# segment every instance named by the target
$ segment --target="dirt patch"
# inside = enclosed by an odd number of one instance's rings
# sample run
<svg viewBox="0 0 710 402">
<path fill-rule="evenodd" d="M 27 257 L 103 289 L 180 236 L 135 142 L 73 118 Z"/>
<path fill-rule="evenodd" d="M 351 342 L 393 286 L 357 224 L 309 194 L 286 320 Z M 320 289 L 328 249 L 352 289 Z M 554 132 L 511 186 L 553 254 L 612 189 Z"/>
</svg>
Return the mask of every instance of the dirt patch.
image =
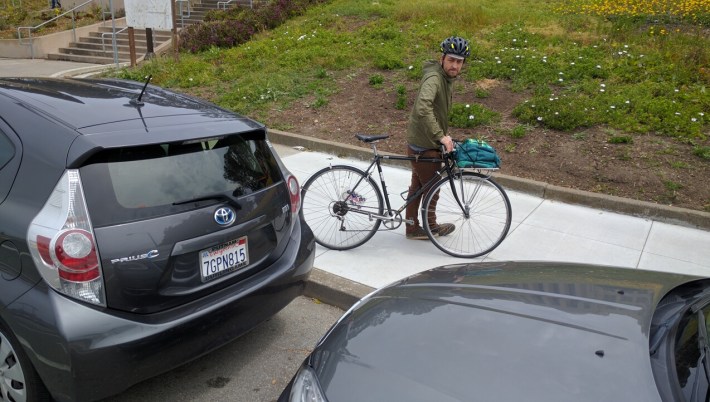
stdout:
<svg viewBox="0 0 710 402">
<path fill-rule="evenodd" d="M 473 129 L 451 129 L 451 135 L 458 139 L 483 137 L 497 149 L 502 159 L 502 173 L 570 188 L 710 212 L 710 163 L 693 154 L 693 145 L 681 143 L 670 138 L 652 134 L 634 135 L 632 143 L 612 144 L 607 141 L 616 133 L 604 127 L 597 127 L 571 132 L 562 132 L 531 126 L 521 138 L 513 138 L 509 130 L 520 123 L 511 115 L 515 106 L 528 96 L 524 93 L 512 92 L 505 82 L 489 80 L 469 84 L 461 80 L 455 84 L 454 101 L 461 103 L 480 103 L 502 115 L 501 122 L 492 127 L 481 127 Z M 377 145 L 379 150 L 404 154 L 407 119 L 419 86 L 392 73 L 361 71 L 337 79 L 340 91 L 330 97 L 326 106 L 313 107 L 316 98 L 305 98 L 295 103 L 288 109 L 275 111 L 262 120 L 269 126 L 299 134 L 358 146 L 362 146 L 353 135 L 357 133 L 391 135 L 390 139 Z M 396 109 L 397 93 L 393 83 L 403 83 L 407 86 L 407 107 Z M 370 85 L 368 79 L 373 73 L 385 76 L 384 84 L 378 89 Z M 476 88 L 487 91 L 487 98 L 475 98 Z M 710 146 L 710 142 L 705 140 L 695 145 Z"/>
</svg>

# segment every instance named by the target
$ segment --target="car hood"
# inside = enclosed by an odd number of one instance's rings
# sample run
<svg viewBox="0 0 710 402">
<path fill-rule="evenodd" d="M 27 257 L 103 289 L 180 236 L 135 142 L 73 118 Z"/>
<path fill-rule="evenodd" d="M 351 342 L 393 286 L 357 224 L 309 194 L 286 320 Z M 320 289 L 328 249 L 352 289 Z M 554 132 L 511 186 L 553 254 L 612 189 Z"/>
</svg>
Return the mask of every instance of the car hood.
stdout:
<svg viewBox="0 0 710 402">
<path fill-rule="evenodd" d="M 424 272 L 375 292 L 347 313 L 314 350 L 309 361 L 330 401 L 370 400 L 445 401 L 451 400 L 540 401 L 660 400 L 651 369 L 649 355 L 649 328 L 655 305 L 664 294 L 677 285 L 697 279 L 691 276 L 574 264 L 510 263 L 455 265 Z"/>
</svg>

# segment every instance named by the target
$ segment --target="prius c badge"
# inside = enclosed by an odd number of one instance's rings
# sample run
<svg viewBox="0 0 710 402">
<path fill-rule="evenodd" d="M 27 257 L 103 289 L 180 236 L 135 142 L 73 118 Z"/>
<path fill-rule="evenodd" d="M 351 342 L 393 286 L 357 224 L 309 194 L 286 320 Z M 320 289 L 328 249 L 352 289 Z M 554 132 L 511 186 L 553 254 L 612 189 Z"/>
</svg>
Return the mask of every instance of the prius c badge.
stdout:
<svg viewBox="0 0 710 402">
<path fill-rule="evenodd" d="M 234 210 L 228 207 L 221 207 L 215 211 L 214 216 L 216 223 L 222 226 L 228 226 L 235 222 L 236 214 Z"/>
</svg>

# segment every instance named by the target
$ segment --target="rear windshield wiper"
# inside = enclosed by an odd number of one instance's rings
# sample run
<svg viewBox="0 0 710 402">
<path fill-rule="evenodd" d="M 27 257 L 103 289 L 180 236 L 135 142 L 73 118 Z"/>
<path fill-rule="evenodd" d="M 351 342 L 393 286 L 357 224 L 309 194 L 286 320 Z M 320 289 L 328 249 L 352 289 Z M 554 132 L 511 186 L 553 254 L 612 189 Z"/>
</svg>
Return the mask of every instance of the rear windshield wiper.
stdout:
<svg viewBox="0 0 710 402">
<path fill-rule="evenodd" d="M 173 202 L 172 205 L 181 205 L 196 202 L 210 200 L 224 201 L 228 203 L 236 209 L 239 210 L 242 208 L 234 196 L 223 192 L 215 192 L 184 200 Z"/>
</svg>

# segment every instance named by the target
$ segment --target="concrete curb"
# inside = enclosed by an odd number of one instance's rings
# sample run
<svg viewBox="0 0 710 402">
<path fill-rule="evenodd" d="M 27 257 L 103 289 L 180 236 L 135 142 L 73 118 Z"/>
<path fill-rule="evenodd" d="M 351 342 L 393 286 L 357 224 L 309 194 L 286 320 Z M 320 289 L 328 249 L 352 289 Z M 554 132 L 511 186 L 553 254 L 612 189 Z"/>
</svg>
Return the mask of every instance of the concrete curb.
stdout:
<svg viewBox="0 0 710 402">
<path fill-rule="evenodd" d="M 586 206 L 594 208 L 677 225 L 705 230 L 710 230 L 710 213 L 618 197 L 567 188 L 527 179 L 497 173 L 493 176 L 504 188 L 537 196 L 545 199 Z M 343 157 L 350 157 L 368 161 L 372 156 L 372 151 L 368 148 L 363 148 L 276 130 L 269 129 L 269 139 L 275 143 L 290 146 L 301 146 L 310 150 L 328 153 Z M 405 161 L 384 161 L 392 165 L 409 167 L 409 163 Z"/>
<path fill-rule="evenodd" d="M 317 299 L 327 304 L 332 305 L 344 310 L 349 309 L 354 303 L 374 290 L 373 288 L 327 272 L 314 267 L 306 284 L 304 295 L 310 297 Z"/>
</svg>

